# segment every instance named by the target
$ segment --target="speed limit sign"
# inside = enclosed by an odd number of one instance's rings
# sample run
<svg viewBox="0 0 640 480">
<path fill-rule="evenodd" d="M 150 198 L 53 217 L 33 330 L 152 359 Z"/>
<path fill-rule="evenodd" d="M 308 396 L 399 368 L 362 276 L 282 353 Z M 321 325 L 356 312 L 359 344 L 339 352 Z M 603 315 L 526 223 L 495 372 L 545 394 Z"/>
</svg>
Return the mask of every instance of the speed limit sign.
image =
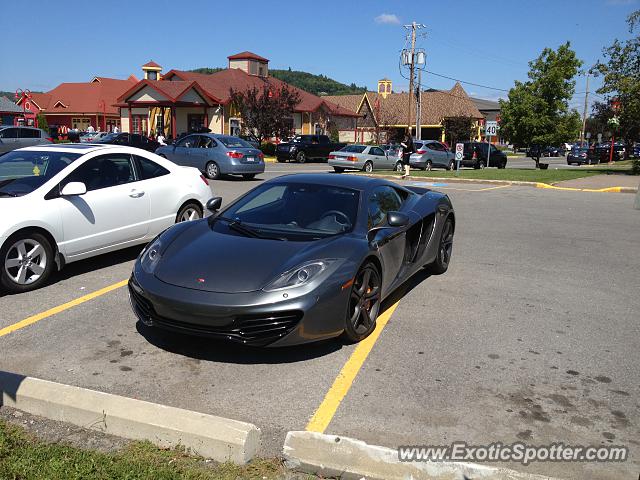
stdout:
<svg viewBox="0 0 640 480">
<path fill-rule="evenodd" d="M 496 136 L 497 134 L 497 130 L 498 126 L 497 125 L 497 121 L 488 121 L 486 122 L 485 135 L 488 136 Z"/>
</svg>

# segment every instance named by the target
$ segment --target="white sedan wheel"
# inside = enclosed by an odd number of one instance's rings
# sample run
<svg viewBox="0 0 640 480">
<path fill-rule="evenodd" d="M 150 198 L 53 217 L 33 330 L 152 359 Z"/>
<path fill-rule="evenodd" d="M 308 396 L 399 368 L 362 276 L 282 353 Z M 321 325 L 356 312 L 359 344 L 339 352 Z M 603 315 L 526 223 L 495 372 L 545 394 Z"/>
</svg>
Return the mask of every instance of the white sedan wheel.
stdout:
<svg viewBox="0 0 640 480">
<path fill-rule="evenodd" d="M 12 281 L 19 285 L 29 285 L 37 281 L 45 271 L 48 259 L 45 249 L 42 244 L 33 239 L 21 239 L 14 243 L 8 250 L 4 262 L 4 267 L 6 273 Z"/>
</svg>

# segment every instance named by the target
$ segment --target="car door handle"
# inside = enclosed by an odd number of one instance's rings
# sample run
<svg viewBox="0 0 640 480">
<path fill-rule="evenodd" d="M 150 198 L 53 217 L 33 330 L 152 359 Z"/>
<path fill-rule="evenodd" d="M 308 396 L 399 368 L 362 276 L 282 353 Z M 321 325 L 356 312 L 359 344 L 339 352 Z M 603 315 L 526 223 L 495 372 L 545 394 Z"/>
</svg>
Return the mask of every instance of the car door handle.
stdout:
<svg viewBox="0 0 640 480">
<path fill-rule="evenodd" d="M 135 189 L 134 189 L 130 192 L 129 196 L 132 198 L 137 198 L 141 197 L 146 193 L 143 191 Z"/>
</svg>

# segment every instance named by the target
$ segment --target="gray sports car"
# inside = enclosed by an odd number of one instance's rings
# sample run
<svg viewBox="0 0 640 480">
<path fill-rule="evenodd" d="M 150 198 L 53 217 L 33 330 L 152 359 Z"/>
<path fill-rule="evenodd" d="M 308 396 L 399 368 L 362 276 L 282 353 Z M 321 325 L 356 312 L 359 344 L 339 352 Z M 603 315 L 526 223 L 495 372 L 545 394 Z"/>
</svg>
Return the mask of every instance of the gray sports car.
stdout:
<svg viewBox="0 0 640 480">
<path fill-rule="evenodd" d="M 207 134 L 193 134 L 185 136 L 171 145 L 162 146 L 156 149 L 155 153 L 174 162 L 179 165 L 195 167 L 203 171 L 209 179 L 217 179 L 224 175 L 241 175 L 246 179 L 253 179 L 255 175 L 263 173 L 265 169 L 264 157 L 263 153 L 239 137 L 206 133 Z"/>
<path fill-rule="evenodd" d="M 358 342 L 374 331 L 382 300 L 425 265 L 433 274 L 445 273 L 450 261 L 455 225 L 454 212 L 449 198 L 444 194 L 417 187 L 403 187 L 383 179 L 354 176 L 297 174 L 280 177 L 263 183 L 220 211 L 222 199 L 212 198 L 206 206 L 215 213 L 211 218 L 177 224 L 162 233 L 143 250 L 135 264 L 129 284 L 131 304 L 136 315 L 144 325 L 190 334 L 226 339 L 257 346 L 285 346 L 340 336 L 348 342 Z"/>
</svg>

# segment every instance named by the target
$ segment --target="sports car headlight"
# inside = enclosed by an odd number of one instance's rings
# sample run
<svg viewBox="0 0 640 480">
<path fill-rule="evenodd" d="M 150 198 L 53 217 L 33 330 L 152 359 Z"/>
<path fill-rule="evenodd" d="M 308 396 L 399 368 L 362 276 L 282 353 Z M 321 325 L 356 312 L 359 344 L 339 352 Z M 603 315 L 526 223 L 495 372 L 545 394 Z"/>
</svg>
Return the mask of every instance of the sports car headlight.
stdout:
<svg viewBox="0 0 640 480">
<path fill-rule="evenodd" d="M 159 235 L 157 238 L 144 249 L 141 255 L 141 266 L 143 270 L 147 273 L 153 273 L 161 257 L 161 251 L 163 246 L 164 245 Z"/>
<path fill-rule="evenodd" d="M 268 292 L 297 287 L 305 285 L 311 281 L 334 264 L 338 260 L 332 259 L 319 260 L 308 262 L 285 272 L 273 281 L 268 284 L 263 290 Z"/>
</svg>

